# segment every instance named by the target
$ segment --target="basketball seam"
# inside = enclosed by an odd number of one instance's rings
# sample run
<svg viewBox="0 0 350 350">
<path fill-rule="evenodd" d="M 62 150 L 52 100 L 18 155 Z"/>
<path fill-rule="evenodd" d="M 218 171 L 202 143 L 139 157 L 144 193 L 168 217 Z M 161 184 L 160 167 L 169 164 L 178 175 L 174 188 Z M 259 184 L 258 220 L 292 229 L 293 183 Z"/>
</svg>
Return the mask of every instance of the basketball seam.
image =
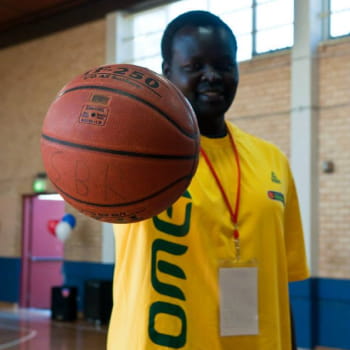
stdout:
<svg viewBox="0 0 350 350">
<path fill-rule="evenodd" d="M 180 155 L 158 154 L 144 153 L 119 150 L 116 150 L 105 148 L 88 145 L 85 145 L 68 141 L 63 140 L 49 136 L 43 133 L 41 136 L 46 141 L 74 148 L 77 148 L 85 150 L 117 155 L 135 157 L 145 158 L 162 159 L 170 159 L 168 160 L 177 159 L 181 159 L 186 160 L 193 159 L 197 158 L 197 154 L 191 155 Z"/>
<path fill-rule="evenodd" d="M 103 86 L 89 85 L 86 85 L 82 86 L 77 86 L 66 90 L 62 92 L 61 91 L 60 97 L 61 96 L 67 93 L 78 90 L 93 89 L 108 91 L 128 97 L 138 101 L 150 107 L 156 111 L 166 119 L 181 132 L 186 136 L 192 139 L 196 138 L 197 137 L 197 133 L 193 134 L 189 133 L 181 127 L 163 111 L 155 105 L 146 100 L 143 99 L 138 96 L 132 94 L 122 90 Z"/>
<path fill-rule="evenodd" d="M 190 180 L 191 178 L 192 177 L 187 175 L 180 178 L 157 191 L 147 196 L 137 200 L 129 202 L 121 203 L 106 204 L 96 203 L 85 201 L 77 198 L 67 193 L 60 188 L 57 184 L 53 182 L 53 184 L 57 189 L 60 192 L 65 196 L 75 201 L 83 204 L 88 205 L 104 208 L 120 207 L 124 206 L 128 206 L 138 204 L 155 197 L 172 187 L 177 184 L 185 180 Z"/>
</svg>

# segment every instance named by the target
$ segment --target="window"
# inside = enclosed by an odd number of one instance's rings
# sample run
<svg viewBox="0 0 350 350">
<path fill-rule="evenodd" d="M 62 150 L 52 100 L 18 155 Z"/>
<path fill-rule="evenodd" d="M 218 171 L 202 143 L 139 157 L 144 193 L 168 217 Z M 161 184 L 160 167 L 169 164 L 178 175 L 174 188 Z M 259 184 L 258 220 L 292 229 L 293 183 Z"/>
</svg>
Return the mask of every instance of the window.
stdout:
<svg viewBox="0 0 350 350">
<path fill-rule="evenodd" d="M 123 61 L 147 67 L 160 73 L 161 64 L 160 51 L 160 41 L 165 25 L 178 15 L 186 11 L 200 9 L 210 11 L 220 17 L 231 27 L 237 38 L 238 46 L 238 61 L 248 60 L 254 55 L 289 47 L 293 45 L 294 0 L 241 0 L 237 1 L 229 0 L 181 0 L 163 6 L 132 14 L 123 13 L 123 28 L 127 25 L 127 29 L 123 30 L 124 35 L 121 39 L 123 47 Z"/>
<path fill-rule="evenodd" d="M 342 36 L 350 34 L 350 4 L 349 0 L 330 0 L 330 24 L 329 33 L 331 38 Z"/>
<path fill-rule="evenodd" d="M 294 13 L 294 1 L 284 0 L 256 0 L 256 26 L 255 24 L 256 35 L 254 53 L 258 54 L 279 49 L 290 47 L 293 45 L 293 35 Z"/>
</svg>

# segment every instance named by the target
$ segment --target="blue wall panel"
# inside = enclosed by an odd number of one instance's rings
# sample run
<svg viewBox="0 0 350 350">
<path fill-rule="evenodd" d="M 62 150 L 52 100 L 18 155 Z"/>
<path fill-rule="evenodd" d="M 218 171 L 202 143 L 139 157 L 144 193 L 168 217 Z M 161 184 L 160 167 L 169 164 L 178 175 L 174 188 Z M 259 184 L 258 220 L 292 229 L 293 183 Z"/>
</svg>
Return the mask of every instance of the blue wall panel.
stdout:
<svg viewBox="0 0 350 350">
<path fill-rule="evenodd" d="M 84 291 L 84 283 L 88 280 L 96 279 L 101 280 L 113 280 L 113 274 L 114 264 L 108 264 L 85 262 L 81 262 L 65 261 L 63 266 L 64 278 L 64 284 L 67 286 L 74 286 L 78 288 L 78 309 L 83 311 Z"/>
<path fill-rule="evenodd" d="M 19 301 L 20 285 L 21 258 L 14 258 L 0 257 L 0 301 L 13 303 L 17 303 Z"/>
<path fill-rule="evenodd" d="M 350 349 L 350 280 L 323 278 L 311 278 L 305 281 L 290 283 L 290 293 L 292 308 L 294 316 L 297 339 L 297 346 L 310 349 L 316 346 L 322 346 L 343 349 Z"/>
<path fill-rule="evenodd" d="M 318 319 L 318 345 L 344 349 L 350 349 L 350 280 L 332 279 L 328 279 L 320 278 L 318 281 Z"/>
<path fill-rule="evenodd" d="M 317 335 L 316 328 L 313 327 L 317 312 L 317 307 L 315 303 L 315 295 L 317 287 L 317 280 L 311 278 L 304 281 L 290 283 L 290 297 L 294 322 L 297 343 L 298 347 L 309 349 L 313 348 L 317 342 Z"/>
</svg>

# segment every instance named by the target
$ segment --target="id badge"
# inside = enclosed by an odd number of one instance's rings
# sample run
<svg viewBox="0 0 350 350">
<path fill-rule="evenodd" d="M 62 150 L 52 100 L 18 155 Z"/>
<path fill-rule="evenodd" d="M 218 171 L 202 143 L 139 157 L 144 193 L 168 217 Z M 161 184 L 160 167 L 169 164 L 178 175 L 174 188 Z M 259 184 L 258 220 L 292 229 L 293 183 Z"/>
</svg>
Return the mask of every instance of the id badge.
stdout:
<svg viewBox="0 0 350 350">
<path fill-rule="evenodd" d="M 220 267 L 219 270 L 220 301 L 220 336 L 227 336 L 254 335 L 259 334 L 258 305 L 258 287 L 257 283 L 258 275 L 258 267 L 251 265 L 247 266 L 236 265 L 238 266 Z"/>
</svg>

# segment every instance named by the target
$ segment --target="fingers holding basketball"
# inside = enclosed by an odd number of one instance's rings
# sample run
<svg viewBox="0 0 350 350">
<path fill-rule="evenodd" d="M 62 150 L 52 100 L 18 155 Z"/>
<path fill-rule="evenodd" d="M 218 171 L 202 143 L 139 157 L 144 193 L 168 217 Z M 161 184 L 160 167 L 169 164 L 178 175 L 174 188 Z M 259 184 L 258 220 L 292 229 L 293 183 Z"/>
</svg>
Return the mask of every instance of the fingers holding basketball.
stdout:
<svg viewBox="0 0 350 350">
<path fill-rule="evenodd" d="M 171 205 L 187 188 L 197 168 L 199 145 L 199 131 L 194 113 L 188 102 L 173 84 L 158 74 L 142 67 L 125 64 L 98 67 L 79 76 L 67 84 L 59 93 L 47 112 L 42 129 L 41 148 L 45 168 L 49 177 L 53 184 L 68 203 L 85 214 L 101 221 L 124 223 L 138 221 L 154 216 Z"/>
</svg>

